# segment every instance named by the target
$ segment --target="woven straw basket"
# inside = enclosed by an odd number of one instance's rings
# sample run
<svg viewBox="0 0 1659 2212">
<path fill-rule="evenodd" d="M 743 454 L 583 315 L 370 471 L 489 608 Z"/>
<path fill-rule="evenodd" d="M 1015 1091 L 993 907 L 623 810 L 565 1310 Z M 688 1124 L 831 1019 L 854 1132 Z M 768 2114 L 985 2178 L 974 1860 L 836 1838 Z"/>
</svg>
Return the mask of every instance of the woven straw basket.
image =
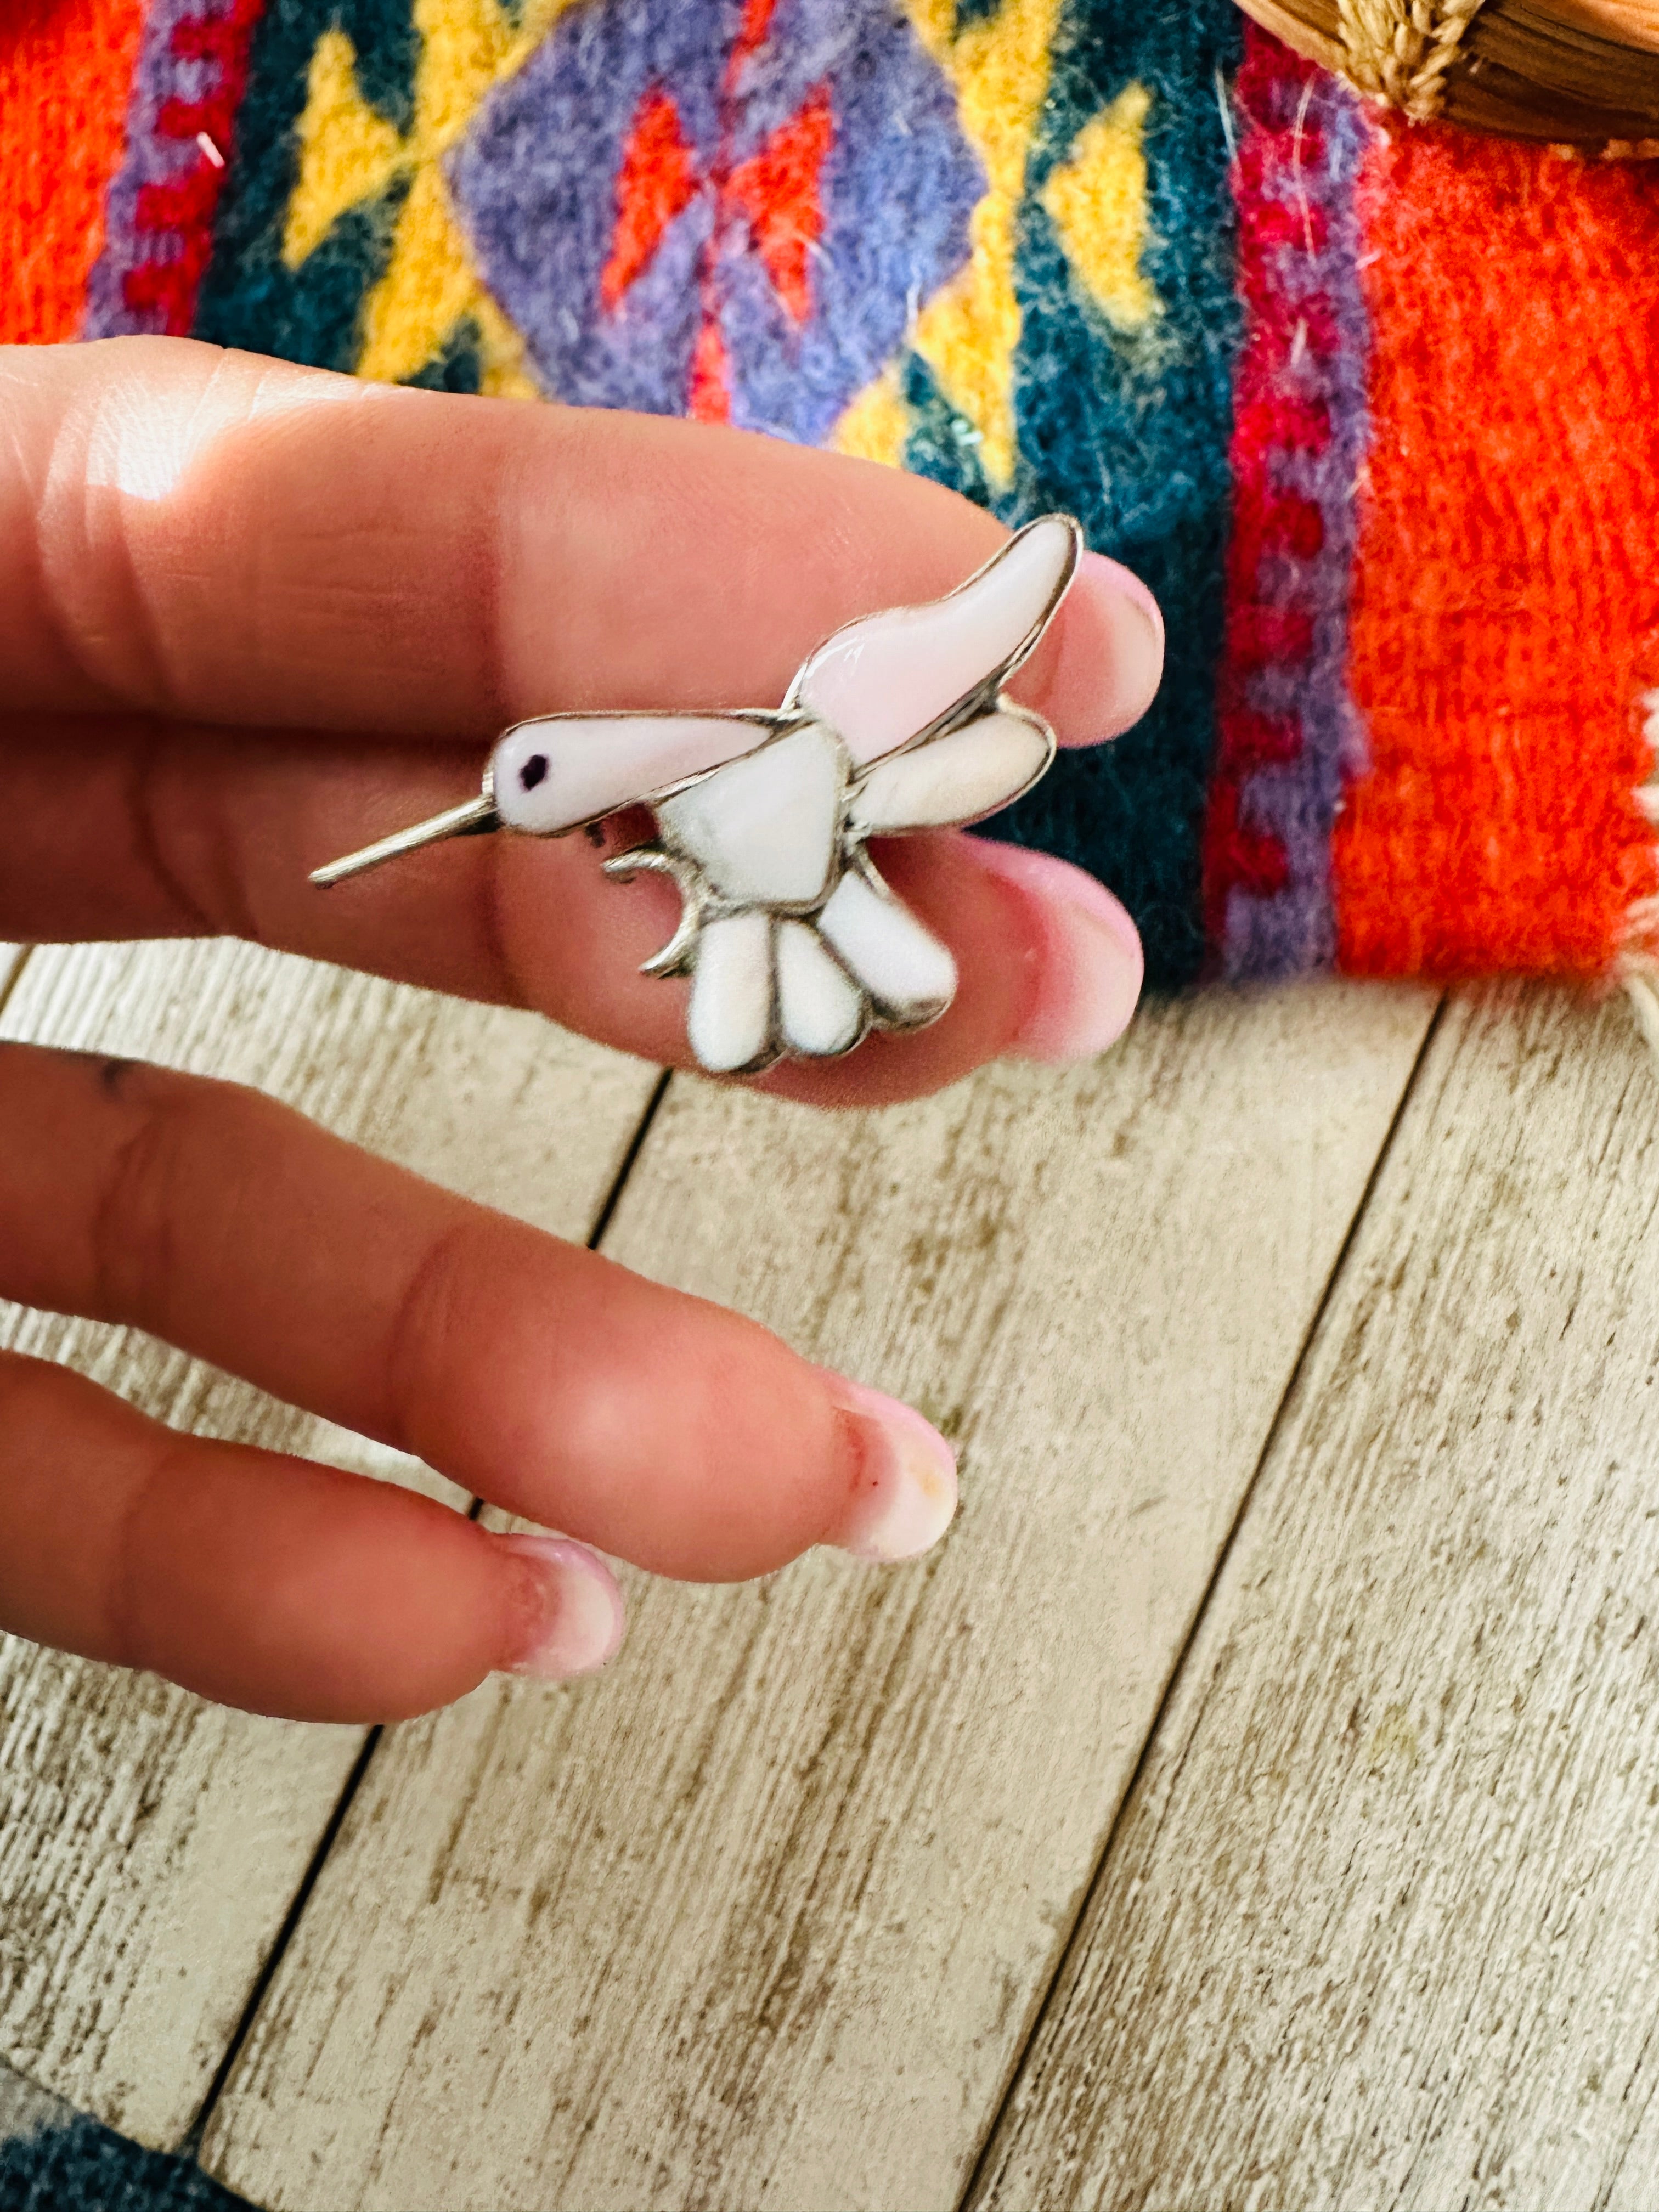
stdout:
<svg viewBox="0 0 1659 2212">
<path fill-rule="evenodd" d="M 1249 15 L 1295 50 L 1346 76 L 1358 89 L 1421 121 L 1438 115 L 1481 131 L 1589 147 L 1613 155 L 1659 155 L 1659 0 L 1241 0 Z"/>
</svg>

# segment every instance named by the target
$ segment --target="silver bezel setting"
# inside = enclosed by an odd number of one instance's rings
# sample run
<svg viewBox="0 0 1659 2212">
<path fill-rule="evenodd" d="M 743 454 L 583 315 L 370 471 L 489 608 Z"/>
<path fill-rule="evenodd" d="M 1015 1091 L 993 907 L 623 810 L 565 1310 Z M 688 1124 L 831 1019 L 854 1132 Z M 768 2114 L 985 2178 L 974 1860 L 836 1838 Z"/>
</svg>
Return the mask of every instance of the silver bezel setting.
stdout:
<svg viewBox="0 0 1659 2212">
<path fill-rule="evenodd" d="M 878 1005 L 870 988 L 819 929 L 816 940 L 860 994 L 863 1013 L 854 1035 L 835 1051 L 804 1055 L 789 1044 L 783 1025 L 776 948 L 779 927 L 791 919 L 815 925 L 844 878 L 856 874 L 878 896 L 898 903 L 868 852 L 871 838 L 914 834 L 901 825 L 872 832 L 857 826 L 853 811 L 862 782 L 878 769 L 993 714 L 1022 721 L 1042 739 L 1040 762 L 1023 784 L 989 806 L 926 828 L 965 827 L 1018 801 L 1046 774 L 1058 749 L 1054 732 L 1044 718 L 1006 698 L 1004 688 L 1035 652 L 1070 587 L 1083 547 L 1080 528 L 1070 516 L 1048 516 L 1030 524 L 935 605 L 944 605 L 973 588 L 1030 531 L 1058 520 L 1066 526 L 1070 550 L 1042 609 L 1016 647 L 949 707 L 879 758 L 858 767 L 842 736 L 801 705 L 800 690 L 816 659 L 857 623 L 830 634 L 803 662 L 780 708 L 664 711 L 653 720 L 718 720 L 751 724 L 761 734 L 757 744 L 732 757 L 546 831 L 519 830 L 519 834 L 564 836 L 592 827 L 637 804 L 656 817 L 656 836 L 602 862 L 605 875 L 623 883 L 639 872 L 665 874 L 679 891 L 683 906 L 676 930 L 640 972 L 659 977 L 694 974 L 702 932 L 717 921 L 763 912 L 771 927 L 770 1002 L 763 1049 L 740 1067 L 720 1072 L 744 1076 L 760 1073 L 786 1056 L 831 1058 L 853 1051 L 872 1030 L 908 1030 L 925 1027 L 945 1011 L 951 999 L 902 1015 Z M 841 770 L 831 860 L 816 895 L 807 900 L 732 899 L 715 891 L 701 861 L 687 849 L 661 811 L 672 799 L 810 726 L 830 738 Z M 315 871 L 312 882 L 329 886 L 427 844 L 517 826 L 504 821 L 496 805 L 492 763 L 501 745 L 519 731 L 566 722 L 634 721 L 637 716 L 619 711 L 526 718 L 501 731 L 478 798 Z"/>
</svg>

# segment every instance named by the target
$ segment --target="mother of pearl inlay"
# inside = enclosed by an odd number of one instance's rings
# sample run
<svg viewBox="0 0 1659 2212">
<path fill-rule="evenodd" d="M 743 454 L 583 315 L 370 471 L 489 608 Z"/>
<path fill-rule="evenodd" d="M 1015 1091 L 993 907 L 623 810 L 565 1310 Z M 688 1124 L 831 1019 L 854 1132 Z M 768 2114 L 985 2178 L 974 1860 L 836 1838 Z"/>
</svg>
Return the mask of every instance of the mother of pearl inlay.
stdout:
<svg viewBox="0 0 1659 2212">
<path fill-rule="evenodd" d="M 781 708 L 733 713 L 548 715 L 514 726 L 498 741 L 481 796 L 318 872 L 313 880 L 329 884 L 443 837 L 502 828 L 559 836 L 637 805 L 654 812 L 657 837 L 605 863 L 619 878 L 645 870 L 671 876 L 683 896 L 681 924 L 647 972 L 692 976 L 687 1040 L 698 1063 L 712 1073 L 752 1073 L 785 1053 L 821 1057 L 852 1049 L 870 1026 L 910 1028 L 933 1019 L 950 1005 L 958 981 L 952 953 L 887 890 L 866 848 L 871 838 L 977 821 L 1020 795 L 1048 769 L 1054 736 L 1040 717 L 1005 700 L 1001 688 L 1036 647 L 1069 588 L 1082 541 L 1071 519 L 1051 515 L 1018 532 L 983 569 L 941 601 L 865 617 L 835 634 L 805 662 Z"/>
</svg>

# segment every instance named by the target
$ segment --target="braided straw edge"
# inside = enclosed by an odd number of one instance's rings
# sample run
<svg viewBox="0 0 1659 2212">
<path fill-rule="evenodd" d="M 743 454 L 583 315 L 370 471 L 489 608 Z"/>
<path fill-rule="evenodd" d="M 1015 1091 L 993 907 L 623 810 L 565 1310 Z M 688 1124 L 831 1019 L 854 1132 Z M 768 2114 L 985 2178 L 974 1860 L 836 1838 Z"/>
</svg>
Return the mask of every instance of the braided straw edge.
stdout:
<svg viewBox="0 0 1659 2212">
<path fill-rule="evenodd" d="M 1447 76 L 1458 59 L 1462 42 L 1484 0 L 1338 0 L 1338 32 L 1344 60 L 1342 74 L 1360 94 L 1386 101 L 1415 121 L 1428 121 L 1438 115 L 1444 101 Z"/>
</svg>

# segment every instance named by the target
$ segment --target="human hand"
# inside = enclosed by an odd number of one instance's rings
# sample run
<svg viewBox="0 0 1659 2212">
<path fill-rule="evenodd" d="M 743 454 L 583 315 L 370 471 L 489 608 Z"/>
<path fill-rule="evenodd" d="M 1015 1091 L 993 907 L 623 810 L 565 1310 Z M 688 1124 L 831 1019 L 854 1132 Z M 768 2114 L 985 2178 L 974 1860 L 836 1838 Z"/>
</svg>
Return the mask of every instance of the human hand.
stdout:
<svg viewBox="0 0 1659 2212">
<path fill-rule="evenodd" d="M 855 614 L 939 596 L 981 565 L 1005 533 L 965 501 L 897 472 L 685 423 L 386 389 L 173 340 L 0 352 L 0 936 L 33 941 L 230 933 L 461 995 L 532 1007 L 620 1048 L 684 1065 L 686 988 L 635 972 L 673 927 L 676 895 L 657 877 L 617 885 L 586 840 L 468 839 L 322 896 L 308 869 L 476 791 L 483 748 L 505 723 L 566 708 L 773 705 L 811 646 Z M 567 1535 L 502 1537 L 416 1494 L 284 1456 L 173 1433 L 63 1368 L 0 1354 L 0 1626 L 264 1711 L 325 1719 L 392 1719 L 447 1702 L 498 1668 L 563 1677 L 603 1663 L 621 1638 L 621 1598 L 593 1544 L 659 1574 L 713 1581 L 763 1574 L 821 1541 L 878 1560 L 912 1556 L 943 1534 L 957 1498 L 950 1449 L 918 1414 L 809 1364 L 757 1326 L 422 1182 L 244 1089 L 16 1044 L 0 1048 L 0 1297 L 143 1328 L 327 1418 L 411 1453 L 490 1502 Z M 1058 1060 L 1100 1050 L 1127 1021 L 1141 976 L 1133 925 L 1101 886 L 1060 861 L 945 831 L 883 848 L 883 874 L 958 958 L 958 997 L 931 1029 L 871 1038 L 845 1061 L 780 1066 L 762 1086 L 820 1104 L 873 1103 L 921 1094 L 1005 1052 Z M 1143 586 L 1090 556 L 1048 640 L 1011 689 L 1075 744 L 1114 735 L 1145 711 L 1161 671 L 1161 626 Z"/>
</svg>

